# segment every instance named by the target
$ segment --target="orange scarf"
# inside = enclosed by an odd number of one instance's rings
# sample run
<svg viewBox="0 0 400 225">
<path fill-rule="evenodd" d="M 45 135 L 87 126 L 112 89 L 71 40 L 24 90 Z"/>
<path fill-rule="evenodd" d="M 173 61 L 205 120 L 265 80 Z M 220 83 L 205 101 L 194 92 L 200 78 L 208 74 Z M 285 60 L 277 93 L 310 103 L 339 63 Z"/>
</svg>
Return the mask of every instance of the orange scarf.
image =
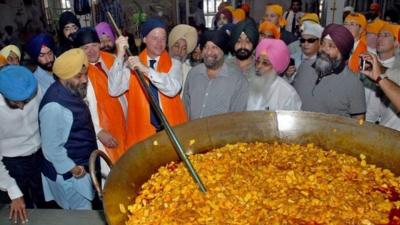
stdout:
<svg viewBox="0 0 400 225">
<path fill-rule="evenodd" d="M 117 140 L 119 144 L 117 148 L 109 148 L 105 147 L 105 150 L 114 164 L 119 158 L 126 150 L 126 123 L 122 107 L 119 101 L 118 97 L 113 97 L 108 94 L 108 79 L 107 74 L 100 70 L 94 65 L 89 65 L 88 72 L 88 76 L 93 86 L 97 102 L 97 108 L 100 126 L 103 129 L 107 131 Z M 110 53 L 100 52 L 100 56 L 107 68 L 110 69 L 115 59 Z"/>
<path fill-rule="evenodd" d="M 359 73 L 360 71 L 360 64 L 359 62 L 360 58 L 359 58 L 361 53 L 363 53 L 367 51 L 367 47 L 366 43 L 365 38 L 361 38 L 356 48 L 353 53 L 352 53 L 348 62 L 349 69 L 353 72 L 355 73 Z"/>
<path fill-rule="evenodd" d="M 129 90 L 127 95 L 128 101 L 127 142 L 127 146 L 130 147 L 157 132 L 150 122 L 150 107 L 149 102 L 141 86 L 136 74 L 133 72 L 132 77 L 131 75 Z M 158 91 L 161 107 L 168 121 L 172 125 L 177 125 L 187 121 L 187 115 L 182 101 L 178 93 L 175 97 L 169 97 Z M 159 59 L 156 71 L 163 73 L 168 73 L 172 66 L 172 61 L 167 52 L 164 50 Z M 139 58 L 144 65 L 148 65 L 147 53 L 146 49 L 140 53 Z"/>
</svg>

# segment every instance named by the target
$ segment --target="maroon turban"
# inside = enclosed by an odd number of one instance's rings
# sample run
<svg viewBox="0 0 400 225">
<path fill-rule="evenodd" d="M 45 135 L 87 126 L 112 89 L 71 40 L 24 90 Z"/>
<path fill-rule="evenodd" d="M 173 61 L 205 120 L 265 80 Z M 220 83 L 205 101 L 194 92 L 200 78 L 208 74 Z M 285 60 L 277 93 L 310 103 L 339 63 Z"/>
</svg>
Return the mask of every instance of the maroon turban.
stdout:
<svg viewBox="0 0 400 225">
<path fill-rule="evenodd" d="M 354 45 L 354 40 L 353 36 L 349 30 L 342 25 L 336 24 L 329 24 L 324 30 L 322 34 L 321 40 L 322 40 L 328 35 L 329 35 L 339 50 L 344 60 L 347 60 L 349 57 Z"/>
</svg>

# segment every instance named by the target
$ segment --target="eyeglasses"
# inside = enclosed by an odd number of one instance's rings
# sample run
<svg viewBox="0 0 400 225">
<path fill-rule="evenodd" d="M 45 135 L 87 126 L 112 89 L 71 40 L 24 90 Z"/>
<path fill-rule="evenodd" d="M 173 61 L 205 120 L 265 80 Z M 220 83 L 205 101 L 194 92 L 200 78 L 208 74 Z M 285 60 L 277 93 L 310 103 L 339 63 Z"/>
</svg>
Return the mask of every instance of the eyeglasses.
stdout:
<svg viewBox="0 0 400 225">
<path fill-rule="evenodd" d="M 265 59 L 263 60 L 259 58 L 255 60 L 256 67 L 257 66 L 261 64 L 263 66 L 267 67 L 271 65 L 271 62 L 270 61 Z"/>
<path fill-rule="evenodd" d="M 304 42 L 313 43 L 318 40 L 320 39 L 316 38 L 312 38 L 306 39 L 304 38 L 300 38 L 300 43 L 306 43 Z"/>
</svg>

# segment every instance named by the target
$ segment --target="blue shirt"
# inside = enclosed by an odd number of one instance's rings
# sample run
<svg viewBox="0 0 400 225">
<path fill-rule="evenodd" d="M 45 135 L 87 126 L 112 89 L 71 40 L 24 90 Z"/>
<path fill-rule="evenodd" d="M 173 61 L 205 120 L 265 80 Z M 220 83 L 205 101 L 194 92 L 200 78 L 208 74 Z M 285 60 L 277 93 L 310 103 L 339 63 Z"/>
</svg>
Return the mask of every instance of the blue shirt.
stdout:
<svg viewBox="0 0 400 225">
<path fill-rule="evenodd" d="M 40 111 L 39 115 L 42 146 L 42 150 L 45 158 L 51 162 L 59 174 L 63 174 L 71 170 L 76 165 L 73 160 L 68 157 L 67 152 L 64 146 L 68 139 L 73 122 L 73 115 L 71 111 L 57 103 L 52 102 L 45 105 Z M 73 178 L 66 180 L 63 179 L 61 175 L 57 175 L 57 179 L 55 182 L 44 176 L 42 176 L 43 188 L 46 201 L 55 200 L 64 209 L 78 208 L 85 209 L 91 209 L 91 204 L 87 200 L 93 200 L 94 195 L 89 174 L 86 174 L 85 177 L 79 179 Z M 83 198 L 78 196 L 83 196 Z"/>
<path fill-rule="evenodd" d="M 55 80 L 53 74 L 49 72 L 44 70 L 43 70 L 39 65 L 33 74 L 36 79 L 37 79 L 39 86 L 41 89 L 43 94 L 46 92 L 49 87 Z"/>
</svg>

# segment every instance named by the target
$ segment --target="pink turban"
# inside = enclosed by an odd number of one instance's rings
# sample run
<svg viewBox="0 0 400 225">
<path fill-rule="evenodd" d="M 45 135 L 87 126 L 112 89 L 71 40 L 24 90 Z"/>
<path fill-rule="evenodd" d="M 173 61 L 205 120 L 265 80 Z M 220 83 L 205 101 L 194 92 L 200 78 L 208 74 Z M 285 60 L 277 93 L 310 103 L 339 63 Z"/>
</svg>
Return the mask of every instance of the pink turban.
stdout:
<svg viewBox="0 0 400 225">
<path fill-rule="evenodd" d="M 265 54 L 272 65 L 275 71 L 279 74 L 283 73 L 285 71 L 289 64 L 290 60 L 290 55 L 289 50 L 287 46 L 282 40 L 278 39 L 263 39 L 258 45 L 256 48 L 256 58 L 259 58 L 260 55 Z"/>
<path fill-rule="evenodd" d="M 113 43 L 115 42 L 115 36 L 110 25 L 109 24 L 105 22 L 100 22 L 102 23 L 97 24 L 95 28 L 99 38 L 101 38 L 103 35 L 108 36 Z"/>
</svg>

